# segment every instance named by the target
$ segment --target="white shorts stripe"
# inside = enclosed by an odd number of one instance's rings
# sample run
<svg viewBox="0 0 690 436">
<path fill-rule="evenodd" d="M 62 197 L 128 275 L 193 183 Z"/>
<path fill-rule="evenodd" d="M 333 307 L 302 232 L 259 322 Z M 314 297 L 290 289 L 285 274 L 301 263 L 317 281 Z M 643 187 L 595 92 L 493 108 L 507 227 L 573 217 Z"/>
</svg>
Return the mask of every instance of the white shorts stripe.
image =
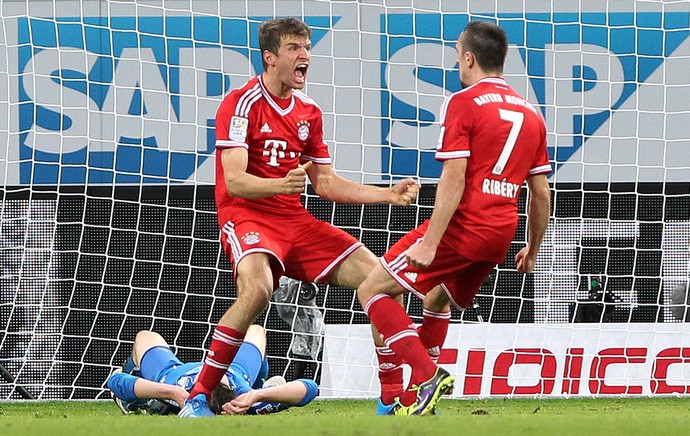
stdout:
<svg viewBox="0 0 690 436">
<path fill-rule="evenodd" d="M 453 298 L 450 291 L 446 286 L 445 284 L 441 284 L 441 286 L 442 288 L 449 298 L 451 302 L 458 310 L 463 311 L 465 310 L 465 308 L 460 306 Z"/>
<path fill-rule="evenodd" d="M 362 242 L 358 242 L 350 246 L 348 249 L 347 249 L 333 261 L 320 273 L 319 273 L 315 279 L 315 283 L 321 283 L 324 278 L 326 278 L 333 268 L 334 268 L 355 250 L 364 245 Z"/>
<path fill-rule="evenodd" d="M 226 240 L 230 246 L 234 259 L 239 259 L 242 255 L 242 251 L 241 244 L 235 232 L 233 223 L 229 221 L 223 226 L 223 233 L 226 234 Z"/>
<path fill-rule="evenodd" d="M 393 279 L 405 289 L 413 294 L 420 299 L 424 300 L 425 296 L 420 292 L 409 284 L 409 283 L 404 280 L 393 270 L 391 268 L 386 262 L 384 258 L 380 258 L 380 262 L 383 267 Z"/>
</svg>

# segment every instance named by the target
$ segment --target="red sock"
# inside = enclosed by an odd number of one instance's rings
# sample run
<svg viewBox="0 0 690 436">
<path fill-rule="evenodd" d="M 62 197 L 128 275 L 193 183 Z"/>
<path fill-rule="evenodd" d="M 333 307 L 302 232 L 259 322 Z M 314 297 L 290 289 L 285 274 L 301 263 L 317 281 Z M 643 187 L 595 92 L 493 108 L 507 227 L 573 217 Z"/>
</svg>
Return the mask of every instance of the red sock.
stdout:
<svg viewBox="0 0 690 436">
<path fill-rule="evenodd" d="M 387 346 L 376 347 L 376 351 L 379 367 L 378 374 L 381 386 L 381 399 L 384 404 L 388 405 L 392 404 L 396 397 L 401 397 L 403 390 L 403 371 L 402 367 L 403 361 Z"/>
<path fill-rule="evenodd" d="M 218 325 L 215 329 L 210 346 L 209 352 L 206 357 L 201 371 L 189 395 L 190 399 L 199 394 L 204 394 L 209 395 L 211 391 L 217 387 L 230 364 L 234 358 L 245 337 L 245 332 L 240 332 L 228 327 Z"/>
<path fill-rule="evenodd" d="M 424 308 L 423 313 L 423 323 L 417 330 L 420 338 L 429 356 L 435 364 L 438 362 L 442 346 L 445 341 L 451 317 L 451 312 L 434 312 Z M 412 404 L 416 399 L 416 391 L 406 390 L 401 397 L 401 403 L 406 406 Z M 429 379 L 418 379 L 414 374 L 410 381 L 410 386 L 419 384 Z"/>
<path fill-rule="evenodd" d="M 416 379 L 427 380 L 434 376 L 437 368 L 428 355 L 418 335 L 414 324 L 400 304 L 387 295 L 379 294 L 374 297 L 366 304 L 365 311 L 374 326 L 381 335 L 385 344 L 389 347 L 406 363 L 412 368 L 412 376 Z"/>
<path fill-rule="evenodd" d="M 451 317 L 451 312 L 434 312 L 425 308 L 423 311 L 423 324 L 417 329 L 420 339 L 432 360 L 437 363 L 440 356 L 441 349 L 444 343 L 446 338 Z"/>
</svg>

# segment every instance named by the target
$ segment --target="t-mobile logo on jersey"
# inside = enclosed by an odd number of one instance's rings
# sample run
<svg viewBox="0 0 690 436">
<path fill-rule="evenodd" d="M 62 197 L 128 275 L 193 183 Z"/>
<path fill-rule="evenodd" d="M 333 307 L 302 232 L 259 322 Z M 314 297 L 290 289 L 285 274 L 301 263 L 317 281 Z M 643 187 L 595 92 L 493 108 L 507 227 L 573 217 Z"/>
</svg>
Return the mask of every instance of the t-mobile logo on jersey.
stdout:
<svg viewBox="0 0 690 436">
<path fill-rule="evenodd" d="M 273 139 L 265 140 L 263 156 L 270 156 L 267 164 L 274 167 L 279 166 L 278 158 L 285 158 L 285 151 L 287 147 L 287 142 Z"/>
</svg>

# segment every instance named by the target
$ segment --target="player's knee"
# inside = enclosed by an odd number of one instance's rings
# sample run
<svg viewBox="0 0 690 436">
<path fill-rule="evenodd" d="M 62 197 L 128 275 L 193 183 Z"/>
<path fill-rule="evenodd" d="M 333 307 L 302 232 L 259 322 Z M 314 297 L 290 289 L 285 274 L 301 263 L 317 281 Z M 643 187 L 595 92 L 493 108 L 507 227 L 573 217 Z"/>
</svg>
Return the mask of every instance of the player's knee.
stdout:
<svg viewBox="0 0 690 436">
<path fill-rule="evenodd" d="M 297 407 L 301 407 L 307 404 L 313 400 L 318 394 L 318 386 L 313 380 L 309 379 L 297 379 L 305 385 L 307 391 L 304 396 L 300 402 L 296 404 Z"/>
<path fill-rule="evenodd" d="M 251 335 L 256 336 L 265 336 L 266 334 L 265 329 L 261 326 L 257 324 L 252 324 L 248 329 L 246 334 L 247 336 Z"/>
<path fill-rule="evenodd" d="M 253 298 L 255 302 L 256 307 L 261 307 L 262 309 L 268 306 L 270 302 L 273 290 L 269 287 L 265 286 L 257 287 L 254 293 Z"/>
<path fill-rule="evenodd" d="M 107 386 L 116 397 L 126 401 L 131 401 L 137 398 L 134 389 L 137 379 L 137 377 L 120 372 L 111 375 L 107 381 Z"/>
<path fill-rule="evenodd" d="M 155 333 L 151 331 L 143 330 L 137 333 L 135 337 L 135 343 L 141 343 L 149 341 L 154 334 L 155 336 Z"/>
<path fill-rule="evenodd" d="M 357 288 L 357 295 L 358 299 L 363 307 L 364 307 L 369 300 L 375 295 L 373 288 L 369 280 L 364 280 L 362 284 Z"/>
</svg>

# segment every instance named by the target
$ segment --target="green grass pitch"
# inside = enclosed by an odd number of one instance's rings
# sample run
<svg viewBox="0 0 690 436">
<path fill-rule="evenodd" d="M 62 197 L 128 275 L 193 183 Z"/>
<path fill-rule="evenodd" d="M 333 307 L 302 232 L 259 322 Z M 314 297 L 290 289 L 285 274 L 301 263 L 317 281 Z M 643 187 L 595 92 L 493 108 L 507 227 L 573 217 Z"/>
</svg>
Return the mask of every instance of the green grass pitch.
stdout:
<svg viewBox="0 0 690 436">
<path fill-rule="evenodd" d="M 58 402 L 12 401 L 0 402 L 0 435 L 20 436 L 47 435 L 144 435 L 162 436 L 182 434 L 203 435 L 345 435 L 534 435 L 543 434 L 595 436 L 604 434 L 619 435 L 676 435 L 690 434 L 690 398 L 607 398 L 603 399 L 539 399 L 442 400 L 437 409 L 441 415 L 425 417 L 374 417 L 375 400 L 317 400 L 303 408 L 294 408 L 282 413 L 263 416 L 225 416 L 201 419 L 180 419 L 174 416 L 122 415 L 114 403 L 102 401 L 68 401 Z"/>
</svg>

